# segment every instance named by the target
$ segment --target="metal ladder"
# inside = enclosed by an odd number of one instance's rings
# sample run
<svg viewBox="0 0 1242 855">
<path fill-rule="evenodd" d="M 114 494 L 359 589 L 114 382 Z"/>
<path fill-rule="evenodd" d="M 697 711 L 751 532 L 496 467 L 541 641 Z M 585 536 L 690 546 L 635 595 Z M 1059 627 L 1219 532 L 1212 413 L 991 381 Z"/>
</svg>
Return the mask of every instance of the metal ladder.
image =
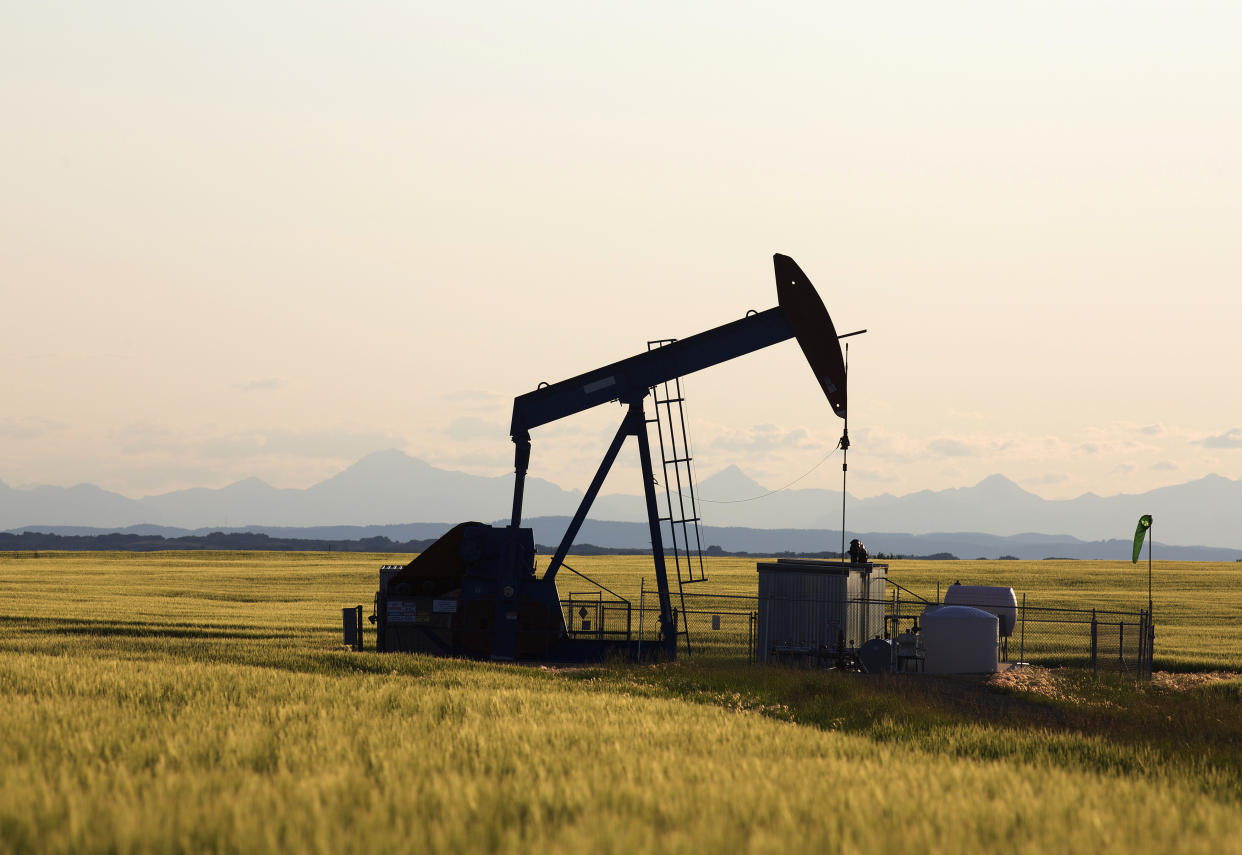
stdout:
<svg viewBox="0 0 1242 855">
<path fill-rule="evenodd" d="M 680 591 L 682 585 L 707 581 L 703 559 L 697 505 L 688 436 L 684 419 L 683 396 L 680 377 L 652 387 L 655 417 L 646 420 L 656 424 L 662 465 L 666 515 L 659 519 L 666 524 Z M 676 338 L 648 341 L 648 351 L 671 344 Z"/>
</svg>

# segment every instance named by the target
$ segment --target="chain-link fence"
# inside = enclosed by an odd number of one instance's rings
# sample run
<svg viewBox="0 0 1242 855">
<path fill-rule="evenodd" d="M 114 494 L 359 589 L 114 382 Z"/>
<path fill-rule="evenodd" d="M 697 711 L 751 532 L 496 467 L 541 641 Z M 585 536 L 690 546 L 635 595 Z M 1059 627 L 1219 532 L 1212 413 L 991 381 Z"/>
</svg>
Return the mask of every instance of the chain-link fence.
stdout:
<svg viewBox="0 0 1242 855">
<path fill-rule="evenodd" d="M 628 640 L 642 636 L 639 610 L 628 601 L 616 596 L 609 596 L 602 593 L 586 594 L 569 594 L 561 603 L 567 633 L 570 637 L 603 640 Z M 658 604 L 655 611 L 657 625 L 659 612 Z"/>
<path fill-rule="evenodd" d="M 679 638 L 679 651 L 685 651 L 694 656 L 716 658 L 753 660 L 756 645 L 758 615 L 755 597 L 705 594 L 679 594 L 674 593 L 672 598 Z M 654 602 L 658 607 L 658 598 L 647 597 L 644 605 L 648 607 Z"/>
<path fill-rule="evenodd" d="M 1023 596 L 1014 611 L 1012 627 L 1006 635 L 1002 618 L 1000 662 L 1024 662 L 1052 667 L 1069 666 L 1124 673 L 1145 678 L 1151 674 L 1153 629 L 1147 610 L 1127 611 L 1034 606 Z M 888 604 L 886 624 L 891 637 L 900 638 L 918 627 L 919 620 L 927 609 L 939 605 L 935 602 L 895 598 Z M 991 611 L 997 610 L 994 603 L 955 602 L 955 604 Z"/>
<path fill-rule="evenodd" d="M 860 598 L 838 603 L 763 603 L 758 596 L 674 592 L 671 597 L 677 630 L 679 654 L 708 659 L 838 665 L 858 664 L 860 651 L 870 639 L 889 639 L 893 666 L 905 670 L 919 670 L 924 656 L 919 623 L 929 609 L 942 604 L 918 599 L 869 600 Z M 1012 621 L 1002 620 L 1000 662 L 1080 667 L 1150 677 L 1154 631 L 1149 612 L 1041 607 L 1028 604 L 1023 596 Z M 644 591 L 636 602 L 601 597 L 564 601 L 568 625 L 575 636 L 596 632 L 600 638 L 628 638 L 654 644 L 661 642 L 660 605 L 656 591 Z M 764 625 L 787 610 L 775 606 L 794 607 L 819 616 L 842 615 L 838 621 L 824 616 L 813 626 L 804 622 L 792 633 L 776 631 Z M 954 603 L 989 610 L 995 604 Z M 846 617 L 855 611 L 865 616 L 861 622 Z M 849 637 L 861 627 L 864 637 Z"/>
<path fill-rule="evenodd" d="M 1026 661 L 1049 666 L 1071 666 L 1133 674 L 1150 677 L 1152 629 L 1147 611 L 1131 612 L 1045 608 L 1028 606 L 1019 610 L 1019 621 L 1009 645 L 1011 661 Z"/>
</svg>

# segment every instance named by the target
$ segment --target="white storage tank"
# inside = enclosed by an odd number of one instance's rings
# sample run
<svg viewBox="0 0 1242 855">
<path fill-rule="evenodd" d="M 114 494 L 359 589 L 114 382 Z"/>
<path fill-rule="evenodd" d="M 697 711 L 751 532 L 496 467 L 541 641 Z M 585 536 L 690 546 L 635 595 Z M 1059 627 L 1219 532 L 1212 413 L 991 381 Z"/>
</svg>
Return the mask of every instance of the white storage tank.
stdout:
<svg viewBox="0 0 1242 855">
<path fill-rule="evenodd" d="M 963 605 L 981 609 L 997 616 L 999 620 L 999 634 L 1003 639 L 1011 636 L 1015 628 L 1017 616 L 1017 597 L 1012 587 L 953 584 L 946 590 L 943 600 L 944 605 Z"/>
<path fill-rule="evenodd" d="M 972 673 L 992 673 L 998 670 L 999 658 L 999 618 L 994 614 L 974 607 L 954 605 L 928 607 L 920 617 L 921 631 L 924 647 L 924 671 L 928 673 L 949 674 Z"/>
</svg>

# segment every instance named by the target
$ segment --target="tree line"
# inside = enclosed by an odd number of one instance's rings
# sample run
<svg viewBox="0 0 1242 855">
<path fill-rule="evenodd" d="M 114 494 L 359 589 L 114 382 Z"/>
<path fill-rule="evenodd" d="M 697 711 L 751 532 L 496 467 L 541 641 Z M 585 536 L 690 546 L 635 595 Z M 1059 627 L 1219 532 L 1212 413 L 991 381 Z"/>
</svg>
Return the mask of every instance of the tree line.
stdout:
<svg viewBox="0 0 1242 855">
<path fill-rule="evenodd" d="M 63 535 L 39 532 L 0 533 L 0 551 L 62 550 L 71 551 L 132 551 L 201 550 L 307 551 L 374 552 L 423 552 L 435 539 L 399 542 L 384 536 L 377 536 L 351 540 L 337 540 L 282 538 L 254 532 L 215 532 L 204 535 L 188 535 L 168 538 L 160 535 L 129 533 L 112 533 L 93 535 Z"/>
</svg>

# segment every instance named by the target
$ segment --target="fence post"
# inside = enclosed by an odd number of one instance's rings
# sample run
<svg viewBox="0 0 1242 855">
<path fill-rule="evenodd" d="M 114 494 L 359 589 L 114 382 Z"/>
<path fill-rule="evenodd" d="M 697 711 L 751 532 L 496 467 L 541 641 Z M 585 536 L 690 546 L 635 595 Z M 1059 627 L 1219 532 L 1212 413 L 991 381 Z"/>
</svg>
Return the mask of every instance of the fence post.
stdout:
<svg viewBox="0 0 1242 855">
<path fill-rule="evenodd" d="M 1154 624 L 1152 612 L 1150 609 L 1147 613 L 1147 636 L 1148 638 L 1146 646 L 1146 673 L 1149 680 L 1151 680 L 1154 660 Z"/>
<path fill-rule="evenodd" d="M 1096 610 L 1093 607 L 1091 622 L 1091 638 L 1090 657 L 1091 667 L 1094 672 L 1098 672 L 1098 626 Z"/>
<path fill-rule="evenodd" d="M 1024 591 L 1022 599 L 1021 612 L 1020 618 L 1021 622 L 1019 662 L 1026 664 L 1024 652 L 1026 595 Z"/>
<path fill-rule="evenodd" d="M 752 611 L 749 615 L 748 628 L 748 642 L 749 646 L 748 653 L 748 659 L 752 664 L 758 662 L 757 639 L 757 612 Z"/>
<path fill-rule="evenodd" d="M 641 654 L 643 637 L 645 594 L 645 577 L 640 577 L 639 621 L 639 635 L 637 649 L 637 656 L 641 662 Z"/>
<path fill-rule="evenodd" d="M 357 617 L 360 612 L 360 606 L 357 613 L 354 607 L 342 607 L 343 633 L 343 643 L 352 650 L 356 651 L 361 649 L 360 644 L 359 633 L 360 629 Z"/>
<path fill-rule="evenodd" d="M 1139 675 L 1140 679 L 1151 676 L 1151 671 L 1148 666 L 1148 627 L 1151 623 L 1151 615 L 1143 611 L 1139 611 Z"/>
<path fill-rule="evenodd" d="M 891 633 L 888 637 L 891 639 L 890 650 L 890 670 L 895 673 L 897 670 L 897 641 L 899 634 L 900 600 L 900 589 L 894 588 L 894 607 Z"/>
</svg>

